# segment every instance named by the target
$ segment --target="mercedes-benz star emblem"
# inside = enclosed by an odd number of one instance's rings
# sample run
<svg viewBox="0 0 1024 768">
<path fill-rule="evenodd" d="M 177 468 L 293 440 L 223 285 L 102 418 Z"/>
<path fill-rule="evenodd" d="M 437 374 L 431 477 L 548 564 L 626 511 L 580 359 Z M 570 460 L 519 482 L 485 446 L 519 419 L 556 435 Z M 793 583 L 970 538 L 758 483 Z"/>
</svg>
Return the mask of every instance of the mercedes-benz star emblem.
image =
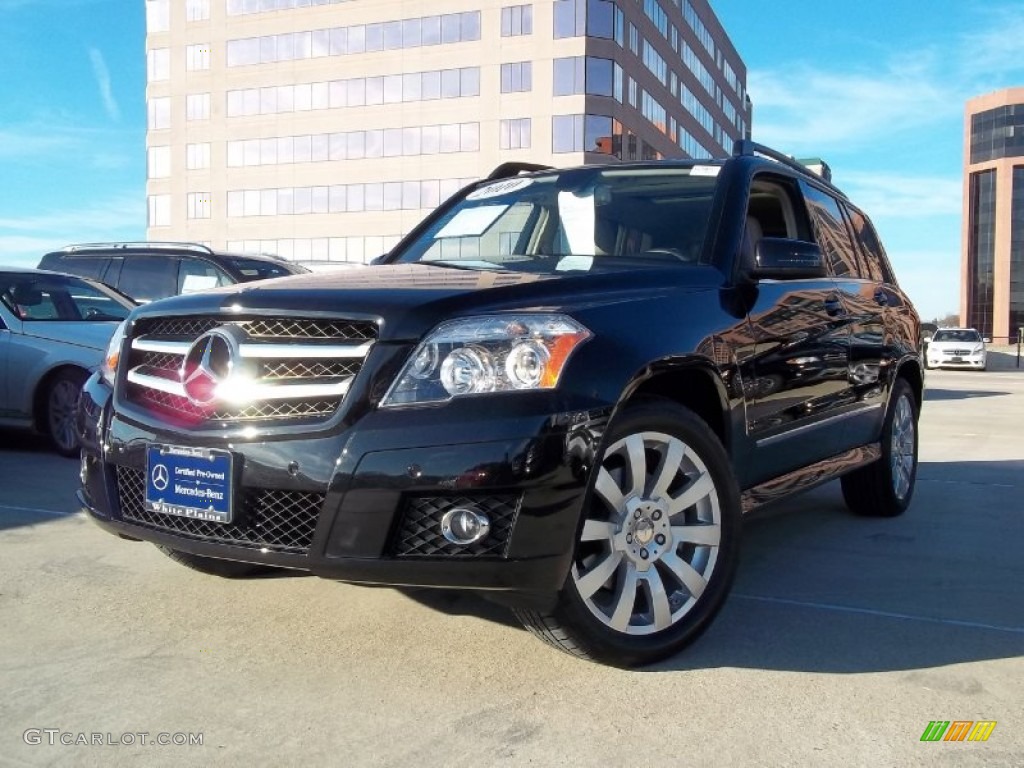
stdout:
<svg viewBox="0 0 1024 768">
<path fill-rule="evenodd" d="M 151 480 L 154 488 L 158 491 L 165 491 L 169 484 L 169 476 L 167 467 L 163 464 L 156 464 L 151 471 Z"/>
<path fill-rule="evenodd" d="M 239 340 L 228 329 L 218 328 L 202 334 L 190 347 L 181 366 L 180 375 L 185 394 L 192 403 L 199 406 L 208 406 L 217 399 L 217 387 L 223 382 L 236 370 L 240 362 Z"/>
</svg>

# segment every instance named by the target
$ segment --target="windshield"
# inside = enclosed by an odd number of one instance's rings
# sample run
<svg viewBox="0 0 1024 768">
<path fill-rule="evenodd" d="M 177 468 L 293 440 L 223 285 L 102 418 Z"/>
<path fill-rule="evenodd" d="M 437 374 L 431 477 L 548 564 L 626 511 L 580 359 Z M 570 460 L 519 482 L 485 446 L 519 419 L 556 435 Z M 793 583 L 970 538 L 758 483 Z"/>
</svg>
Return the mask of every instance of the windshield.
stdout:
<svg viewBox="0 0 1024 768">
<path fill-rule="evenodd" d="M 299 265 L 279 262 L 240 257 L 234 257 L 227 260 L 232 267 L 239 272 L 243 282 L 286 276 L 309 271 Z"/>
<path fill-rule="evenodd" d="M 980 334 L 976 330 L 968 329 L 953 329 L 951 330 L 939 330 L 933 335 L 932 342 L 981 342 Z"/>
<path fill-rule="evenodd" d="M 700 261 L 718 169 L 715 165 L 692 168 L 577 169 L 560 173 L 506 179 L 481 186 L 432 222 L 425 232 L 397 255 L 396 262 L 418 262 L 472 269 L 498 269 L 540 273 L 631 268 L 667 264 L 696 264 Z"/>
<path fill-rule="evenodd" d="M 113 290 L 99 284 L 60 275 L 15 274 L 0 275 L 0 301 L 19 319 L 29 321 L 110 321 L 121 320 L 127 317 L 133 306 L 131 302 Z"/>
</svg>

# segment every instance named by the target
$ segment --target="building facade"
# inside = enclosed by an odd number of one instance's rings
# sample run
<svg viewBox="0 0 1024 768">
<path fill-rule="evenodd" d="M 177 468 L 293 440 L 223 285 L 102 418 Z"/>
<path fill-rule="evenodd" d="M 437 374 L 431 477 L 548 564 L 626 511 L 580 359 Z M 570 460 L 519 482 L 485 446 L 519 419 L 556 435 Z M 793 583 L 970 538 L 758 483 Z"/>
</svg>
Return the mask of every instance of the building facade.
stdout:
<svg viewBox="0 0 1024 768">
<path fill-rule="evenodd" d="M 364 262 L 386 251 L 447 196 L 504 162 L 518 160 L 562 166 L 596 161 L 717 156 L 730 153 L 733 141 L 750 135 L 751 111 L 744 66 L 706 0 L 474 0 L 147 0 L 148 234 L 150 240 L 190 240 L 232 250 L 276 253 L 291 259 Z"/>
<path fill-rule="evenodd" d="M 964 139 L 965 169 L 964 177 L 960 321 L 998 342 L 1014 341 L 1024 324 L 1024 88 L 1011 88 L 978 97 L 967 102 Z"/>
</svg>

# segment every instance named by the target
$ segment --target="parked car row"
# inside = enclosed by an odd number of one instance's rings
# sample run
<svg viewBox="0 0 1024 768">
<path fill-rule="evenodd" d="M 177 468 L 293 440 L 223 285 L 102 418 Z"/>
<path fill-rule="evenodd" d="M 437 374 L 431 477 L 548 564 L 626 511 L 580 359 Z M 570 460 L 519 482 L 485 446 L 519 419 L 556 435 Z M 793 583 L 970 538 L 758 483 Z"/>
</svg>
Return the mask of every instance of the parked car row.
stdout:
<svg viewBox="0 0 1024 768">
<path fill-rule="evenodd" d="M 0 268 L 0 427 L 31 428 L 47 436 L 58 452 L 69 457 L 78 455 L 79 443 L 74 420 L 82 384 L 99 365 L 118 323 L 138 304 L 232 284 L 305 273 L 310 271 L 301 265 L 274 256 L 227 253 L 190 243 L 149 242 L 145 243 L 105 243 L 74 245 L 43 255 L 38 269 Z"/>
<path fill-rule="evenodd" d="M 74 421 L 81 388 L 90 373 L 98 367 L 110 338 L 118 324 L 135 307 L 135 302 L 117 291 L 97 281 L 40 270 L 7 268 L 0 271 L 0 426 L 33 428 L 48 436 L 58 452 L 68 456 L 76 455 L 79 443 Z"/>
</svg>

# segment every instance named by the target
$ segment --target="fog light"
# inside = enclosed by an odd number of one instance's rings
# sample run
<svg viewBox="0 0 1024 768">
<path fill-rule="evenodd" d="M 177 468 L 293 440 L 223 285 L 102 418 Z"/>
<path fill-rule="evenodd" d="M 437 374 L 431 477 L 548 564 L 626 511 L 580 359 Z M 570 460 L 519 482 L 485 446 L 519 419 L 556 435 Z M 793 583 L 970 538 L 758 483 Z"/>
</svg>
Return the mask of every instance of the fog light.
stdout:
<svg viewBox="0 0 1024 768">
<path fill-rule="evenodd" d="M 458 545 L 469 545 L 481 541 L 489 534 L 490 524 L 488 517 L 483 513 L 468 507 L 456 507 L 446 512 L 441 521 L 441 530 L 444 537 L 449 541 Z"/>
</svg>

